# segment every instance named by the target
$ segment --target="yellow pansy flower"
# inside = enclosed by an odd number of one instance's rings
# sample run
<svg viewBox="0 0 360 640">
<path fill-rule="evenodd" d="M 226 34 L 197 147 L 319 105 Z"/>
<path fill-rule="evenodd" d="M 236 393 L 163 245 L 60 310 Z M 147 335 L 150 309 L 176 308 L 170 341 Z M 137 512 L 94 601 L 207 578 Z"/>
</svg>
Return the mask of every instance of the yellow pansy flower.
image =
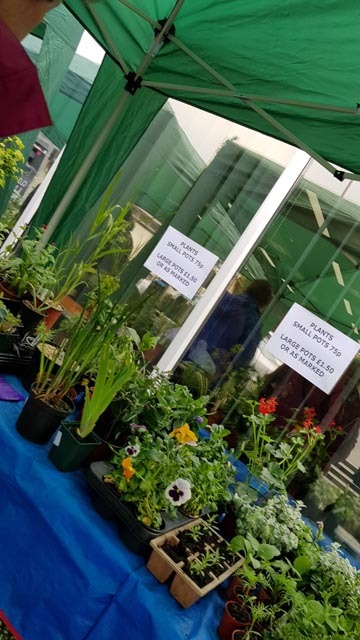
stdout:
<svg viewBox="0 0 360 640">
<path fill-rule="evenodd" d="M 192 431 L 187 423 L 181 426 L 174 429 L 169 435 L 171 438 L 174 437 L 182 444 L 186 444 L 196 442 L 198 439 L 194 432 Z"/>
</svg>

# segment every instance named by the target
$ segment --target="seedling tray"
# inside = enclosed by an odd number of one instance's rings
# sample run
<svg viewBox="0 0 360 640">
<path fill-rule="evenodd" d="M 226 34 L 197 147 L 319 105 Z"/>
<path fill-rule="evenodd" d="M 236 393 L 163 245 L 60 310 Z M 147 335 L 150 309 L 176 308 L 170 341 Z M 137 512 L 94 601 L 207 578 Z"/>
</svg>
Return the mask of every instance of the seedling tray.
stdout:
<svg viewBox="0 0 360 640">
<path fill-rule="evenodd" d="M 201 518 L 199 518 L 190 522 L 175 529 L 171 532 L 161 535 L 151 541 L 150 544 L 153 550 L 149 559 L 147 566 L 149 570 L 162 584 L 171 578 L 170 589 L 171 595 L 185 608 L 190 606 L 199 599 L 217 587 L 238 569 L 242 566 L 244 559 L 240 554 L 234 554 L 235 561 L 230 565 L 227 560 L 222 560 L 223 570 L 220 575 L 216 575 L 209 569 L 210 580 L 205 586 L 201 587 L 183 570 L 185 562 L 182 560 L 178 562 L 171 558 L 164 549 L 165 545 L 174 548 L 179 544 L 179 533 L 199 526 L 204 527 L 210 533 L 215 540 L 213 548 L 206 542 L 204 544 L 204 552 L 206 549 L 213 550 L 221 544 L 228 544 L 226 540 L 221 536 Z M 196 552 L 194 555 L 189 549 L 188 560 L 196 559 Z"/>
</svg>

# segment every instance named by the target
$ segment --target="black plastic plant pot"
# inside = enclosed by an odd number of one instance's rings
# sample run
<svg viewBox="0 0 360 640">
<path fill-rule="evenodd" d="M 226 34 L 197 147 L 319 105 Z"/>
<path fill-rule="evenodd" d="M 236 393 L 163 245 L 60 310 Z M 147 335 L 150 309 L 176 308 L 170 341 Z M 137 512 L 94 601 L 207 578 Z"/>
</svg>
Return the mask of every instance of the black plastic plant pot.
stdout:
<svg viewBox="0 0 360 640">
<path fill-rule="evenodd" d="M 19 335 L 16 333 L 11 334 L 7 333 L 0 333 L 0 353 L 8 353 L 12 352 L 12 348 L 15 343 L 19 340 Z"/>
<path fill-rule="evenodd" d="M 14 299 L 3 297 L 2 300 L 5 305 L 10 312 L 16 316 L 18 315 L 22 301 L 19 299 Z"/>
<path fill-rule="evenodd" d="M 69 421 L 62 424 L 54 439 L 52 446 L 49 452 L 49 458 L 58 470 L 65 472 L 73 471 L 81 467 L 92 452 L 101 442 L 99 438 L 94 433 L 90 433 L 86 438 L 83 439 L 76 435 L 76 430 L 79 423 Z"/>
<path fill-rule="evenodd" d="M 28 301 L 26 300 L 22 302 L 19 311 L 23 327 L 19 327 L 19 332 L 22 336 L 28 333 L 33 333 L 41 321 L 45 318 L 45 314 L 33 309 Z"/>
<path fill-rule="evenodd" d="M 37 398 L 32 390 L 20 414 L 16 423 L 16 428 L 19 434 L 24 438 L 32 442 L 39 444 L 46 444 L 50 439 L 58 428 L 61 422 L 74 411 L 74 405 L 71 400 L 67 398 L 63 398 L 61 407 L 48 404 L 41 399 Z"/>
<path fill-rule="evenodd" d="M 39 371 L 41 358 L 41 345 L 38 343 L 32 351 L 32 355 L 30 364 L 23 376 L 21 376 L 21 381 L 25 389 L 29 391 L 32 385 L 36 378 Z M 55 363 L 52 370 L 52 374 L 54 375 L 59 371 L 60 365 Z M 54 344 L 50 342 L 45 344 L 45 348 L 49 345 L 53 347 L 59 348 Z M 44 358 L 46 363 L 50 360 L 49 359 L 45 352 Z"/>
<path fill-rule="evenodd" d="M 163 525 L 160 529 L 156 529 L 143 525 L 138 519 L 132 505 L 122 501 L 120 496 L 112 489 L 110 485 L 103 482 L 104 475 L 109 474 L 113 468 L 110 462 L 93 462 L 86 471 L 86 477 L 91 487 L 92 502 L 95 509 L 104 519 L 111 519 L 117 522 L 119 529 L 119 536 L 128 549 L 138 554 L 148 557 L 151 551 L 149 544 L 151 540 L 180 526 L 192 521 L 192 519 L 180 513 L 175 520 L 171 520 L 164 512 L 163 517 Z"/>
</svg>

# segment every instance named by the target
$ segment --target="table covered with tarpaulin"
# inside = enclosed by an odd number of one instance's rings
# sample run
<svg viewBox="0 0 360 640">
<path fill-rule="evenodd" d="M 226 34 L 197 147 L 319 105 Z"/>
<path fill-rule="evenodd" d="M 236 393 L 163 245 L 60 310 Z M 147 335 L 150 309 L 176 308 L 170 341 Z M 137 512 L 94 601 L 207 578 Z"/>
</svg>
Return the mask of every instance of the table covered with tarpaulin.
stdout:
<svg viewBox="0 0 360 640">
<path fill-rule="evenodd" d="M 172 640 L 214 640 L 218 637 L 216 631 L 223 605 L 220 595 L 214 592 L 185 610 L 169 595 L 167 586 L 161 584 L 147 571 L 143 557 L 131 553 L 120 541 L 115 523 L 103 520 L 92 507 L 87 484 L 82 472 L 60 473 L 47 458 L 49 447 L 26 442 L 16 431 L 14 424 L 24 402 L 0 402 L 0 484 L 1 488 L 0 514 L 0 608 L 25 640 L 116 640 L 168 640 L 170 628 Z M 22 388 L 14 377 L 7 377 L 18 390 Z"/>
</svg>

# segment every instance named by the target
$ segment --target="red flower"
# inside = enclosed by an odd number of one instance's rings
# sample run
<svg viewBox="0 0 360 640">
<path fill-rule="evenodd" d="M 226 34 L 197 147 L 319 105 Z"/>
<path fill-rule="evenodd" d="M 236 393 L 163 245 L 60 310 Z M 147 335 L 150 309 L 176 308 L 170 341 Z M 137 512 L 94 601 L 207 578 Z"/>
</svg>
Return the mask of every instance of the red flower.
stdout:
<svg viewBox="0 0 360 640">
<path fill-rule="evenodd" d="M 330 421 L 329 426 L 328 424 L 328 428 L 330 428 L 330 429 L 334 427 L 335 427 L 336 423 L 335 421 Z"/>
<path fill-rule="evenodd" d="M 47 229 L 47 225 L 43 224 L 42 223 L 41 228 L 42 230 L 46 230 Z"/>
<path fill-rule="evenodd" d="M 315 411 L 314 407 L 305 407 L 303 412 L 305 420 L 311 420 L 316 417 L 316 409 Z"/>
<path fill-rule="evenodd" d="M 310 419 L 305 419 L 302 424 L 305 429 L 309 429 L 309 428 L 313 427 L 313 421 Z"/>
<path fill-rule="evenodd" d="M 320 434 L 322 433 L 321 428 L 319 426 L 315 426 L 313 429 L 314 432 Z"/>
<path fill-rule="evenodd" d="M 278 404 L 277 400 L 273 397 L 269 398 L 268 400 L 264 397 L 260 399 L 259 404 L 259 413 L 263 415 L 273 414 L 276 410 L 277 404 Z"/>
</svg>

